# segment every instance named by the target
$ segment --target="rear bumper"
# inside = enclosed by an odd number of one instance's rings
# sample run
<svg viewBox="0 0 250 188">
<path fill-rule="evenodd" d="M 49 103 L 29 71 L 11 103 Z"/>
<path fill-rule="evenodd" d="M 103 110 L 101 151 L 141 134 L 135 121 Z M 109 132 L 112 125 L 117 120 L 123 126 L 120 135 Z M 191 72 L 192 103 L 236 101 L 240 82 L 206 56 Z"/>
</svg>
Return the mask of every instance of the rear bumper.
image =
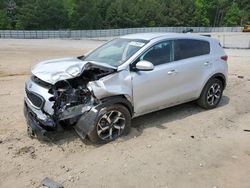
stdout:
<svg viewBox="0 0 250 188">
<path fill-rule="evenodd" d="M 55 133 L 56 129 L 55 122 L 52 122 L 52 120 L 48 121 L 46 125 L 46 122 L 39 119 L 38 119 L 36 115 L 30 108 L 27 104 L 25 100 L 23 109 L 25 118 L 27 123 L 27 130 L 30 137 L 39 139 L 40 140 L 50 140 L 49 137 L 50 135 Z"/>
</svg>

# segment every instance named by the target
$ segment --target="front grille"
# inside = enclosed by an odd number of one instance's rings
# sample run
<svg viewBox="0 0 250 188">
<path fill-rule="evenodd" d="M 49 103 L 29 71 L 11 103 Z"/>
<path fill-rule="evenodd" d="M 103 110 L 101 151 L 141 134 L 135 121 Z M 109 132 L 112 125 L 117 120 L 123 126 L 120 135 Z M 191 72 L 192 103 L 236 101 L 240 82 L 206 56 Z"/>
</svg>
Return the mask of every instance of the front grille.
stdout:
<svg viewBox="0 0 250 188">
<path fill-rule="evenodd" d="M 40 96 L 39 95 L 32 92 L 30 92 L 26 87 L 26 93 L 27 97 L 34 106 L 41 109 L 42 108 L 44 103 L 44 99 Z"/>
</svg>

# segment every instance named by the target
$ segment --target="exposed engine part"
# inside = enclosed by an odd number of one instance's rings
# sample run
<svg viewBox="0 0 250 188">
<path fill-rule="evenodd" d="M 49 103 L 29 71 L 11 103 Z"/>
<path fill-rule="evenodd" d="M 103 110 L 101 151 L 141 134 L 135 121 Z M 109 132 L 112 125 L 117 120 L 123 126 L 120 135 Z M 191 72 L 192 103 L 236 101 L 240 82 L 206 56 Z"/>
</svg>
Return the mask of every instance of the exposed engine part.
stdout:
<svg viewBox="0 0 250 188">
<path fill-rule="evenodd" d="M 82 74 L 82 75 L 78 77 L 73 79 L 65 80 L 60 81 L 55 84 L 50 86 L 49 93 L 53 95 L 49 100 L 54 102 L 53 108 L 54 112 L 53 116 L 53 120 L 58 123 L 59 121 L 68 120 L 70 119 L 69 124 L 73 124 L 77 121 L 79 116 L 90 110 L 92 106 L 98 103 L 98 100 L 94 98 L 92 94 L 86 86 L 90 81 L 95 81 L 108 74 L 112 71 L 109 69 L 102 69 L 90 66 Z"/>
</svg>

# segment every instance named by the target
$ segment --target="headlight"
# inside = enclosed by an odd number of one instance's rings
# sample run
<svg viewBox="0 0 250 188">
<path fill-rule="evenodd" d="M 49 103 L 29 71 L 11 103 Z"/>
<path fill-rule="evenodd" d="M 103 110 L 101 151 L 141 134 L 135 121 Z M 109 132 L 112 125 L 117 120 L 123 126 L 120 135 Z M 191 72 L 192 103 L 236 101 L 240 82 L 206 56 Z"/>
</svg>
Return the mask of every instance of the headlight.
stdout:
<svg viewBox="0 0 250 188">
<path fill-rule="evenodd" d="M 80 67 L 76 66 L 71 66 L 73 67 L 69 67 L 66 71 L 66 73 L 70 75 L 75 77 L 79 75 L 81 72 L 81 71 Z"/>
</svg>

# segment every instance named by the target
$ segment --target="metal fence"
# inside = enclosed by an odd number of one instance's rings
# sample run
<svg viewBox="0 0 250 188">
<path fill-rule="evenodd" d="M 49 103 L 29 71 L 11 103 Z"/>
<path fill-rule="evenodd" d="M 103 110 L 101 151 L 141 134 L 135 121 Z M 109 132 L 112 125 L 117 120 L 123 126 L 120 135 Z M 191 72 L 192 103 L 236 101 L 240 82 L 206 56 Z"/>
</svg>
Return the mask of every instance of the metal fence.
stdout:
<svg viewBox="0 0 250 188">
<path fill-rule="evenodd" d="M 250 49 L 250 33 L 211 33 L 211 35 L 213 38 L 217 38 L 220 41 L 221 45 L 225 48 L 231 48 L 246 49 Z"/>
<path fill-rule="evenodd" d="M 136 28 L 118 29 L 96 30 L 66 30 L 48 31 L 34 30 L 30 31 L 24 30 L 25 31 L 19 30 L 0 30 L 0 38 L 13 39 L 82 39 L 86 38 L 106 40 L 115 37 L 123 35 L 135 33 L 156 32 L 173 32 L 180 33 L 184 31 L 192 28 L 194 33 L 209 33 L 213 37 L 218 39 L 223 47 L 228 48 L 237 48 L 250 49 L 250 33 L 241 33 L 241 27 L 152 27 L 148 28 Z"/>
<path fill-rule="evenodd" d="M 134 33 L 157 32 L 173 32 L 180 33 L 191 28 L 193 29 L 193 32 L 201 33 L 214 32 L 237 32 L 241 31 L 241 27 L 151 27 L 149 28 L 135 28 L 117 29 L 95 30 L 59 30 L 55 31 L 43 30 L 30 30 L 32 31 L 24 30 L 0 30 L 0 38 L 26 39 L 37 39 L 60 38 L 70 38 L 74 39 L 87 38 L 95 38 L 108 37 L 119 36 Z"/>
</svg>

